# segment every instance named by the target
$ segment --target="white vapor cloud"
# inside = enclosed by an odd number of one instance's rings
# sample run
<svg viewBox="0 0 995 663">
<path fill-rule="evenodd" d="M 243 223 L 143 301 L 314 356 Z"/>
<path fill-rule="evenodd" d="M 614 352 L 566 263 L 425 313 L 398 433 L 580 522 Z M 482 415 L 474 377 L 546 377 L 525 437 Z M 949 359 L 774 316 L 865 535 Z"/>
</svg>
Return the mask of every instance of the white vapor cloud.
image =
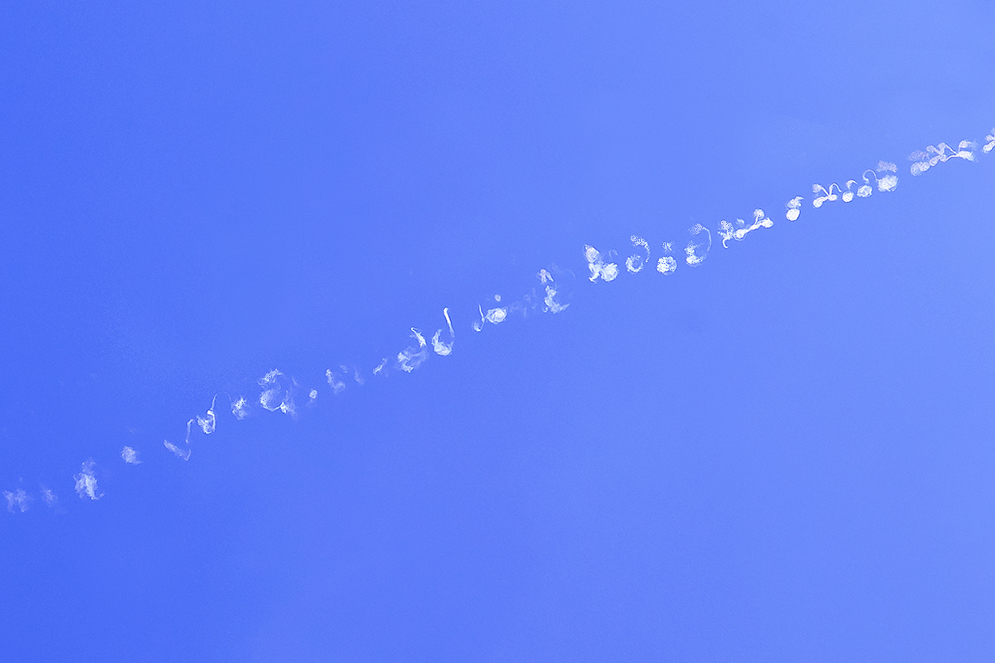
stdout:
<svg viewBox="0 0 995 663">
<path fill-rule="evenodd" d="M 18 511 L 23 513 L 27 511 L 30 505 L 32 498 L 22 489 L 18 489 L 13 492 L 4 490 L 2 494 L 5 499 L 8 511 L 14 513 Z"/>
<path fill-rule="evenodd" d="M 126 463 L 136 465 L 141 463 L 138 457 L 138 453 L 134 449 L 129 446 L 124 446 L 121 452 L 121 457 Z"/>
<path fill-rule="evenodd" d="M 81 472 L 74 475 L 75 482 L 75 490 L 81 499 L 88 498 L 95 501 L 104 495 L 98 490 L 97 479 L 94 474 L 93 470 L 95 463 L 91 458 L 81 464 Z"/>
<path fill-rule="evenodd" d="M 188 461 L 191 454 L 190 449 L 181 449 L 176 445 L 172 443 L 167 440 L 164 440 L 164 446 L 177 457 L 183 460 Z"/>
<path fill-rule="evenodd" d="M 58 505 L 58 498 L 54 492 L 45 485 L 41 486 L 42 497 L 45 502 L 48 506 L 53 508 Z"/>
</svg>

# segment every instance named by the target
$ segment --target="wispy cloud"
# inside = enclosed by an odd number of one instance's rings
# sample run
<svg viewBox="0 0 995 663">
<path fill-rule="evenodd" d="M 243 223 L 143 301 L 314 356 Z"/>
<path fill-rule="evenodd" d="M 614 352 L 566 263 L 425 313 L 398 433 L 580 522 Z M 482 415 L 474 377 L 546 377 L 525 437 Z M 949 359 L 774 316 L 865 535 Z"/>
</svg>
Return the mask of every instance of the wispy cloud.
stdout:
<svg viewBox="0 0 995 663">
<path fill-rule="evenodd" d="M 167 440 L 164 440 L 164 446 L 171 452 L 179 458 L 186 461 L 190 459 L 190 449 L 181 449 L 176 445 L 172 443 Z"/>
<path fill-rule="evenodd" d="M 260 386 L 265 388 L 258 398 L 258 403 L 267 410 L 273 412 L 277 410 L 296 418 L 296 407 L 294 403 L 292 384 L 288 386 L 286 377 L 280 370 L 274 369 L 256 381 Z"/>
<path fill-rule="evenodd" d="M 54 508 L 58 506 L 58 497 L 52 490 L 47 487 L 43 485 L 41 487 L 42 497 L 46 504 L 50 507 Z"/>
<path fill-rule="evenodd" d="M 7 508 L 11 513 L 20 512 L 26 512 L 30 505 L 32 498 L 22 489 L 18 489 L 14 492 L 8 491 L 3 491 L 2 494 L 6 502 Z"/>
<path fill-rule="evenodd" d="M 134 449 L 129 446 L 124 446 L 121 452 L 121 457 L 126 463 L 136 465 L 141 463 L 138 457 L 138 453 Z"/>
<path fill-rule="evenodd" d="M 95 501 L 102 497 L 103 493 L 99 491 L 96 478 L 93 471 L 96 463 L 91 459 L 82 463 L 81 472 L 74 476 L 75 482 L 75 490 L 81 499 L 88 498 Z"/>
</svg>

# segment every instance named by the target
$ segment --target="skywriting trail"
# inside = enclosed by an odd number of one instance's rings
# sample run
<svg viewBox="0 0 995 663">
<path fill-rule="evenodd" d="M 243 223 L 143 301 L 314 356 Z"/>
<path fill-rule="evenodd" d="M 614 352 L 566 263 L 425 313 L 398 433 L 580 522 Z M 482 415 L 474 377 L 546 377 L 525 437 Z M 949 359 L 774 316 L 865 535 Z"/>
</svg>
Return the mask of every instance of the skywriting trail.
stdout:
<svg viewBox="0 0 995 663">
<path fill-rule="evenodd" d="M 580 295 L 573 270 L 547 265 L 536 270 L 534 287 L 514 300 L 495 294 L 472 310 L 457 314 L 448 307 L 443 308 L 434 329 L 409 328 L 409 344 L 371 366 L 340 364 L 325 368 L 318 376 L 299 379 L 275 367 L 253 381 L 254 389 L 243 393 L 218 392 L 205 410 L 177 422 L 178 436 L 122 447 L 118 459 L 88 457 L 77 460 L 72 486 L 8 487 L 0 491 L 9 514 L 24 514 L 37 504 L 63 510 L 61 496 L 72 491 L 84 502 L 99 501 L 105 494 L 101 466 L 115 461 L 130 466 L 142 465 L 144 456 L 164 450 L 182 461 L 191 461 L 198 437 L 214 434 L 220 421 L 234 425 L 252 417 L 273 413 L 297 419 L 304 408 L 376 381 L 392 373 L 409 374 L 421 369 L 432 358 L 453 356 L 458 338 L 471 331 L 477 333 L 527 315 L 556 315 L 567 310 Z M 670 277 L 683 265 L 692 268 L 701 266 L 718 243 L 726 249 L 762 230 L 771 230 L 777 223 L 763 208 L 755 208 L 746 218 L 722 219 L 712 229 L 694 222 L 684 240 L 649 239 L 633 233 L 622 250 L 584 245 L 578 265 L 590 283 L 612 283 L 625 274 L 651 273 Z M 813 183 L 811 195 L 793 195 L 783 205 L 783 218 L 791 223 L 831 205 L 859 204 L 859 200 L 878 195 L 893 195 L 902 181 L 897 162 L 881 161 L 851 177 L 826 183 Z M 954 147 L 944 141 L 910 153 L 908 172 L 914 179 L 953 161 L 979 162 L 995 151 L 995 128 L 980 141 L 963 139 Z"/>
</svg>

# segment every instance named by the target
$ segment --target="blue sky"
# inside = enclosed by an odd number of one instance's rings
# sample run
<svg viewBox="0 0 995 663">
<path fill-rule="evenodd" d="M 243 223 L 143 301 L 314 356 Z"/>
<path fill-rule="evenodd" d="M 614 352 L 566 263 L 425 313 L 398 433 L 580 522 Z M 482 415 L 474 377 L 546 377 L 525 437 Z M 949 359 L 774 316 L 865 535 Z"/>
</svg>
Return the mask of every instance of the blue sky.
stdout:
<svg viewBox="0 0 995 663">
<path fill-rule="evenodd" d="M 8 383 L 0 407 L 0 659 L 573 661 L 584 660 L 992 660 L 995 595 L 993 273 L 995 142 L 995 52 L 985 47 L 995 16 L 986 3 L 768 3 L 747 7 L 534 3 L 492 5 L 368 3 L 352 7 L 316 3 L 8 6 L 0 10 L 3 137 L 0 143 L 0 363 Z M 948 158 L 914 177 L 912 153 L 965 140 L 975 160 Z M 720 223 L 752 219 L 756 208 L 774 223 L 722 247 Z M 859 188 L 866 175 L 872 194 L 813 207 L 813 185 Z M 592 282 L 585 245 L 622 270 L 613 282 Z M 634 234 L 649 245 L 649 260 L 639 274 L 625 270 Z M 703 264 L 688 266 L 684 247 L 712 238 Z M 479 312 L 506 309 L 507 319 L 474 331 Z M 878 187 L 880 162 L 896 165 L 897 187 Z M 798 221 L 786 221 L 786 202 L 802 197 Z M 197 424 L 210 408 L 218 421 L 209 436 Z M 676 272 L 656 271 L 670 243 Z M 230 406 L 242 396 L 248 416 L 239 421 Z M 433 352 L 435 330 L 452 353 Z"/>
</svg>

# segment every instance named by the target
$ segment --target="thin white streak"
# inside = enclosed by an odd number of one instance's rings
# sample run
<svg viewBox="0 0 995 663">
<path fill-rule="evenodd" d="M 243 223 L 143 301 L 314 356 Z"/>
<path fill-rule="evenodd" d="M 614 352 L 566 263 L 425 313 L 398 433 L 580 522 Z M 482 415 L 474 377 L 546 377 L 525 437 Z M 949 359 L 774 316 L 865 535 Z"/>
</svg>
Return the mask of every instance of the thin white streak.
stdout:
<svg viewBox="0 0 995 663">
<path fill-rule="evenodd" d="M 167 440 L 164 440 L 164 446 L 177 457 L 185 461 L 189 460 L 191 453 L 190 449 L 182 450 L 176 445 L 172 443 Z"/>
<path fill-rule="evenodd" d="M 448 307 L 444 307 L 443 313 L 446 321 L 449 334 L 449 341 L 445 342 L 441 340 L 442 328 L 436 331 L 431 340 L 434 351 L 440 356 L 447 356 L 452 353 L 455 339 L 455 332 L 450 317 Z"/>
</svg>

